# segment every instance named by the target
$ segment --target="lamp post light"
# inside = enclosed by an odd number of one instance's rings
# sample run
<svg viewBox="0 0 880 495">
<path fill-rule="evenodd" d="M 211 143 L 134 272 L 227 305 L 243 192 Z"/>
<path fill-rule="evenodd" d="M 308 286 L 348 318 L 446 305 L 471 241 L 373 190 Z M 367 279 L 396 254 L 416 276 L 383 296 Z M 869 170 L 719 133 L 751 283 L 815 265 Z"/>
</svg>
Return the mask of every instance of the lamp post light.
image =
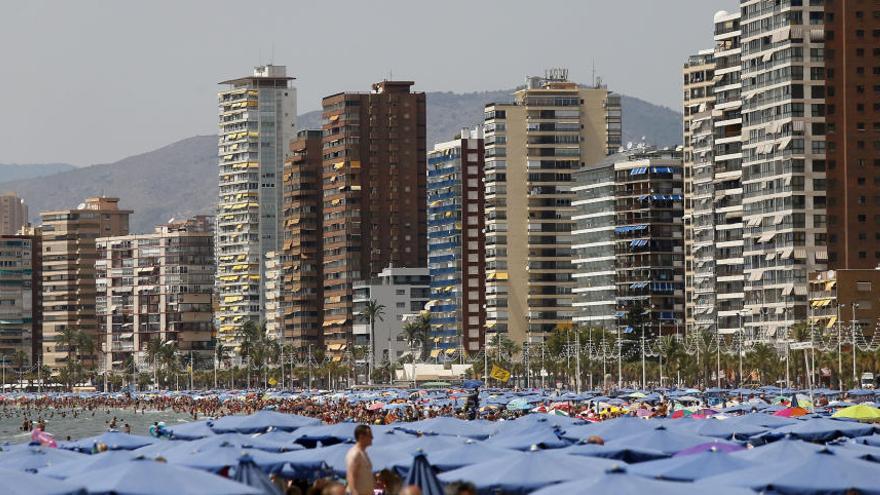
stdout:
<svg viewBox="0 0 880 495">
<path fill-rule="evenodd" d="M 857 323 L 856 316 L 856 311 L 859 307 L 859 303 L 853 303 L 851 306 L 852 312 L 851 325 L 852 347 L 852 359 L 853 381 L 853 388 L 857 388 L 858 384 L 857 365 L 857 358 L 856 327 Z"/>
<path fill-rule="evenodd" d="M 842 372 L 842 337 L 841 308 L 847 306 L 838 302 L 837 307 L 837 336 L 838 358 L 838 374 L 839 390 L 843 391 Z"/>
</svg>

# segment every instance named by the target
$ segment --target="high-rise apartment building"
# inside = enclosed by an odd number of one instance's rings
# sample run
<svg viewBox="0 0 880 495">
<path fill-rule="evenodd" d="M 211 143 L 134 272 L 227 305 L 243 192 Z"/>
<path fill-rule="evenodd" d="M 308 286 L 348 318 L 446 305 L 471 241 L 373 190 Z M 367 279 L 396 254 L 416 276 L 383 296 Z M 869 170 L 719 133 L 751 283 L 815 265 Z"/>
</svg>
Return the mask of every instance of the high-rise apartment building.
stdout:
<svg viewBox="0 0 880 495">
<path fill-rule="evenodd" d="M 323 208 L 322 135 L 321 130 L 301 130 L 290 144 L 290 156 L 285 162 L 283 176 L 283 244 L 281 254 L 281 327 L 284 340 L 298 349 L 305 349 L 310 345 L 321 347 L 322 341 L 324 268 L 322 245 L 324 219 Z"/>
<path fill-rule="evenodd" d="M 758 338 L 785 338 L 788 328 L 807 319 L 808 273 L 827 269 L 825 125 L 826 112 L 824 2 L 805 2 L 766 0 L 740 0 L 742 108 L 742 180 L 745 323 L 747 336 Z"/>
<path fill-rule="evenodd" d="M 221 82 L 229 87 L 219 93 L 219 200 L 216 236 L 217 274 L 216 285 L 220 300 L 217 318 L 220 340 L 226 343 L 235 343 L 237 333 L 246 321 L 260 321 L 264 307 L 265 279 L 263 259 L 268 251 L 280 251 L 281 178 L 284 161 L 288 154 L 290 139 L 295 136 L 296 92 L 284 66 L 265 65 L 255 68 L 253 75 Z"/>
<path fill-rule="evenodd" d="M 0 235 L 13 235 L 18 234 L 20 229 L 28 224 L 28 208 L 23 199 L 12 193 L 2 193 L 0 196 Z"/>
<path fill-rule="evenodd" d="M 686 65 L 685 140 L 684 157 L 687 178 L 685 188 L 687 201 L 685 218 L 687 259 L 686 264 L 686 326 L 688 330 L 734 333 L 740 329 L 744 295 L 743 291 L 742 152 L 740 13 L 720 11 L 714 17 L 714 49 L 704 55 L 711 60 L 711 73 L 705 91 L 707 95 L 696 109 L 687 98 L 690 63 Z"/>
<path fill-rule="evenodd" d="M 619 325 L 651 335 L 670 334 L 675 331 L 684 314 L 684 250 L 682 217 L 683 213 L 683 177 L 680 152 L 667 150 L 636 149 L 612 156 L 608 159 L 614 162 L 616 220 L 614 230 L 617 316 Z"/>
<path fill-rule="evenodd" d="M 573 240 L 574 288 L 574 322 L 580 325 L 611 330 L 617 325 L 616 244 L 615 227 L 617 223 L 615 161 L 612 156 L 598 162 L 585 165 L 574 174 L 572 206 L 574 227 L 572 233 Z"/>
<path fill-rule="evenodd" d="M 597 163 L 586 166 L 575 173 L 574 229 L 575 299 L 575 322 L 588 326 L 624 330 L 628 327 L 656 335 L 665 330 L 669 333 L 676 329 L 684 314 L 683 176 L 680 152 L 640 147 L 619 152 Z"/>
<path fill-rule="evenodd" d="M 880 265 L 880 3 L 856 0 L 837 0 L 824 2 L 825 29 L 824 68 L 811 66 L 809 74 L 825 78 L 825 113 L 827 182 L 828 246 L 829 252 L 828 263 L 832 269 L 872 269 Z M 821 125 L 818 120 L 811 130 L 815 133 Z M 810 59 L 824 55 L 810 51 Z M 811 30 L 823 27 L 811 23 Z M 811 20 L 819 16 L 811 14 Z"/>
<path fill-rule="evenodd" d="M 529 77 L 526 88 L 515 93 L 514 104 L 488 104 L 485 109 L 485 179 L 487 328 L 499 332 L 520 343 L 541 338 L 560 324 L 569 324 L 573 318 L 572 209 L 572 173 L 587 164 L 597 162 L 620 146 L 621 132 L 620 99 L 602 86 L 583 88 L 568 80 L 566 69 L 548 70 L 544 78 Z"/>
<path fill-rule="evenodd" d="M 98 322 L 96 315 L 96 274 L 95 267 L 97 259 L 96 239 L 100 237 L 128 235 L 130 210 L 118 209 L 119 199 L 106 197 L 89 198 L 75 209 L 41 212 L 43 308 L 42 343 L 43 364 L 55 370 L 65 367 L 68 363 L 68 347 L 59 339 L 66 329 L 89 336 L 92 340 L 96 349 L 100 351 Z M 96 364 L 96 355 L 81 355 L 80 359 L 87 364 Z"/>
<path fill-rule="evenodd" d="M 474 352 L 481 349 L 484 341 L 485 313 L 485 257 L 484 210 L 484 150 L 481 127 L 473 130 L 463 129 L 459 137 L 451 141 L 435 145 L 427 160 L 428 267 L 431 275 L 431 300 L 429 304 L 432 326 L 432 337 L 438 339 L 438 348 Z"/>
<path fill-rule="evenodd" d="M 97 295 L 95 301 L 100 339 L 95 345 L 103 354 L 102 369 L 106 371 L 149 369 L 152 365 L 146 353 L 147 342 L 158 339 L 161 343 L 175 342 L 182 353 L 192 352 L 195 360 L 210 361 L 213 342 L 213 323 L 212 302 L 214 283 L 214 218 L 198 216 L 191 219 L 157 226 L 154 233 L 100 237 L 96 241 L 97 260 L 95 266 Z"/>
<path fill-rule="evenodd" d="M 352 339 L 353 310 L 352 287 L 355 280 L 369 280 L 386 267 L 425 267 L 427 262 L 426 223 L 426 197 L 425 94 L 411 92 L 412 81 L 383 81 L 373 85 L 371 93 L 340 93 L 323 98 L 323 228 L 322 251 L 324 278 L 323 333 L 328 348 L 344 350 Z"/>
<path fill-rule="evenodd" d="M 271 339 L 278 340 L 282 339 L 281 322 L 281 316 L 282 272 L 280 256 L 276 251 L 271 251 L 266 254 L 264 261 L 264 272 L 266 280 L 264 285 L 265 289 L 264 300 L 264 322 L 266 335 Z"/>
<path fill-rule="evenodd" d="M 690 56 L 683 68 L 683 147 L 682 151 L 685 200 L 683 222 L 684 228 L 685 266 L 685 299 L 686 303 L 685 326 L 688 330 L 693 329 L 698 316 L 712 321 L 706 306 L 711 306 L 711 302 L 702 302 L 697 309 L 695 285 L 696 268 L 694 249 L 695 232 L 713 228 L 714 218 L 707 226 L 695 227 L 695 203 L 705 212 L 708 201 L 706 197 L 694 198 L 694 170 L 697 165 L 704 167 L 712 162 L 712 107 L 714 103 L 713 85 L 714 81 L 714 50 L 709 49 Z M 698 220 L 706 221 L 704 216 Z M 705 274 L 700 274 L 705 280 Z"/>
<path fill-rule="evenodd" d="M 39 351 L 40 327 L 42 315 L 41 299 L 40 244 L 39 238 L 31 235 L 0 235 L 0 366 L 7 368 L 7 376 L 13 376 L 10 371 L 19 366 L 28 367 L 39 360 Z"/>
</svg>

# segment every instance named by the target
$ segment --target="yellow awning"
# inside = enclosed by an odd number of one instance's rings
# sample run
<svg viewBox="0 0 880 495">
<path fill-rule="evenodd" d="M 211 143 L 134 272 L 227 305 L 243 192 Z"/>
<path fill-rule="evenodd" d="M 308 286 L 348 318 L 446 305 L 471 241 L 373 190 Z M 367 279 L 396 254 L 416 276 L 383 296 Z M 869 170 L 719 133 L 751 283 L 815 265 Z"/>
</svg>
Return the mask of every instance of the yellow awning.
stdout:
<svg viewBox="0 0 880 495">
<path fill-rule="evenodd" d="M 495 277 L 499 280 L 508 280 L 508 273 L 506 272 L 497 272 L 497 277 Z"/>
<path fill-rule="evenodd" d="M 345 344 L 330 344 L 326 347 L 331 351 L 338 351 L 342 349 L 344 345 Z"/>
<path fill-rule="evenodd" d="M 825 290 L 829 291 L 833 289 L 836 285 L 836 281 L 829 281 L 825 283 Z"/>
<path fill-rule="evenodd" d="M 344 160 L 340 162 L 337 162 L 333 164 L 333 168 L 336 170 L 339 170 L 343 168 L 345 164 Z"/>
<path fill-rule="evenodd" d="M 829 321 L 826 325 L 826 328 L 833 328 L 837 320 L 837 318 L 836 316 L 832 316 Z"/>
<path fill-rule="evenodd" d="M 337 121 L 340 117 L 340 115 L 332 115 L 331 117 L 330 115 L 329 121 L 333 122 Z"/>
<path fill-rule="evenodd" d="M 252 274 L 248 277 L 252 280 L 260 280 L 260 275 L 256 274 Z"/>
<path fill-rule="evenodd" d="M 451 355 L 455 353 L 456 351 L 456 349 L 448 349 L 444 352 L 448 355 Z"/>
<path fill-rule="evenodd" d="M 438 357 L 441 352 L 441 350 L 439 349 L 433 349 L 430 354 L 431 357 L 434 358 Z"/>
<path fill-rule="evenodd" d="M 359 161 L 354 160 L 350 161 L 350 167 L 354 169 L 358 169 L 361 168 L 361 164 L 360 161 Z"/>
</svg>

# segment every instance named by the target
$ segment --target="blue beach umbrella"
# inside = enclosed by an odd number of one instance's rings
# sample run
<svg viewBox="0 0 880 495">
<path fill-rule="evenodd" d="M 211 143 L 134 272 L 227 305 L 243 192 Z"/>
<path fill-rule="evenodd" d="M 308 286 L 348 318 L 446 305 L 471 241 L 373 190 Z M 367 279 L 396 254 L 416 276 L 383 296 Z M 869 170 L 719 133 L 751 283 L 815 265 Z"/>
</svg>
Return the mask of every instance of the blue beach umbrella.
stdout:
<svg viewBox="0 0 880 495">
<path fill-rule="evenodd" d="M 629 416 L 624 416 L 597 423 L 593 423 L 584 425 L 567 427 L 560 436 L 565 439 L 573 441 L 580 441 L 585 440 L 591 436 L 597 436 L 601 438 L 606 442 L 615 439 L 635 434 L 646 433 L 651 431 L 656 428 L 656 424 L 644 419 Z"/>
<path fill-rule="evenodd" d="M 172 438 L 182 440 L 195 440 L 215 435 L 215 432 L 209 427 L 213 422 L 205 420 L 207 421 L 198 421 L 172 426 L 167 429 L 172 432 Z"/>
<path fill-rule="evenodd" d="M 596 457 L 621 461 L 627 463 L 637 463 L 667 458 L 671 455 L 657 450 L 638 448 L 631 448 L 624 445 L 614 446 L 610 445 L 588 444 L 578 444 L 565 448 L 556 450 L 556 452 L 572 455 L 577 455 L 591 457 Z"/>
<path fill-rule="evenodd" d="M 487 445 L 482 442 L 472 442 L 467 444 L 433 452 L 426 453 L 429 462 L 436 469 L 440 471 L 448 471 L 507 456 L 527 455 L 518 451 L 500 448 Z M 404 472 L 411 467 L 403 462 L 394 465 L 394 469 L 399 472 Z"/>
<path fill-rule="evenodd" d="M 663 452 L 669 454 L 674 454 L 678 452 L 707 442 L 707 437 L 692 434 L 683 432 L 669 430 L 663 426 L 659 426 L 650 431 L 612 440 L 605 444 L 611 446 L 621 446 L 631 448 L 638 448 Z"/>
<path fill-rule="evenodd" d="M 756 437 L 761 439 L 774 440 L 787 436 L 813 442 L 826 442 L 839 437 L 856 437 L 870 435 L 876 430 L 872 425 L 854 422 L 822 418 L 811 418 L 804 420 L 800 420 L 795 424 L 778 428 Z"/>
<path fill-rule="evenodd" d="M 88 437 L 72 442 L 62 444 L 62 448 L 70 450 L 74 450 L 85 453 L 91 453 L 97 444 L 102 444 L 106 445 L 108 450 L 132 450 L 156 443 L 159 440 L 146 436 L 134 435 L 116 431 L 109 431 L 96 436 Z"/>
<path fill-rule="evenodd" d="M 628 472 L 644 476 L 673 481 L 692 481 L 718 474 L 726 473 L 757 466 L 753 462 L 733 457 L 725 453 L 716 451 L 710 451 L 705 453 L 686 456 L 679 456 L 637 464 L 628 468 Z"/>
<path fill-rule="evenodd" d="M 83 486 L 41 476 L 31 473 L 19 471 L 0 469 L 0 482 L 4 495 L 85 495 L 85 490 Z"/>
<path fill-rule="evenodd" d="M 22 471 L 36 471 L 43 468 L 87 457 L 85 454 L 54 448 L 50 448 L 33 446 L 26 449 L 18 450 L 10 453 L 0 458 L 0 468 Z"/>
<path fill-rule="evenodd" d="M 236 466 L 243 455 L 248 455 L 251 462 L 258 466 L 265 472 L 273 473 L 281 470 L 287 461 L 281 454 L 267 452 L 259 450 L 245 450 L 232 446 L 224 446 L 192 454 L 177 453 L 167 456 L 167 461 L 172 464 L 213 472 L 218 472 L 225 468 Z"/>
<path fill-rule="evenodd" d="M 240 459 L 231 478 L 241 484 L 255 488 L 265 495 L 282 495 L 278 486 L 273 483 L 260 467 L 259 468 L 250 455 L 244 454 Z"/>
<path fill-rule="evenodd" d="M 281 413 L 267 410 L 263 410 L 247 416 L 226 416 L 215 420 L 211 426 L 212 430 L 219 433 L 233 432 L 246 433 L 259 433 L 266 432 L 271 428 L 286 431 L 292 431 L 302 427 L 320 425 L 321 421 L 317 419 L 298 415 Z"/>
<path fill-rule="evenodd" d="M 512 495 L 528 493 L 549 484 L 600 475 L 605 470 L 617 464 L 613 461 L 538 451 L 511 457 L 504 457 L 446 472 L 438 476 L 441 481 L 448 483 L 462 480 L 473 482 L 481 493 L 493 493 L 497 491 Z"/>
<path fill-rule="evenodd" d="M 455 418 L 443 416 L 409 423 L 402 423 L 395 428 L 403 431 L 415 434 L 430 434 L 456 436 L 466 437 L 481 440 L 488 438 L 497 428 L 493 423 L 484 421 L 466 421 Z"/>
<path fill-rule="evenodd" d="M 796 439 L 790 438 L 785 438 L 775 442 L 754 448 L 731 453 L 730 455 L 737 458 L 760 463 L 770 463 L 789 462 L 809 456 L 823 448 L 819 445 L 810 443 Z"/>
<path fill-rule="evenodd" d="M 147 460 L 138 460 L 92 471 L 68 478 L 67 482 L 76 485 L 85 486 L 90 495 L 161 495 L 176 494 L 199 495 L 262 495 L 262 491 L 218 476 L 194 469 Z"/>
<path fill-rule="evenodd" d="M 405 485 L 414 485 L 419 487 L 423 495 L 444 495 L 443 487 L 436 475 L 432 467 L 428 462 L 424 454 L 416 455 L 405 479 Z"/>
<path fill-rule="evenodd" d="M 746 440 L 751 437 L 768 431 L 766 427 L 743 424 L 727 420 L 708 419 L 704 420 L 694 420 L 694 422 L 689 423 L 683 428 L 675 428 L 675 422 L 669 422 L 669 428 L 688 432 L 699 435 L 716 438 Z"/>
<path fill-rule="evenodd" d="M 118 450 L 120 451 L 110 451 L 99 454 L 86 456 L 65 462 L 48 466 L 37 471 L 41 475 L 59 479 L 64 479 L 75 475 L 93 470 L 128 462 L 139 455 L 130 451 Z"/>
<path fill-rule="evenodd" d="M 534 492 L 533 495 L 560 495 L 583 494 L 643 495 L 647 494 L 656 495 L 680 495 L 690 490 L 690 485 L 685 485 L 677 482 L 663 481 L 628 474 L 625 468 L 619 467 L 597 476 L 592 476 L 574 481 L 551 485 Z M 755 495 L 750 490 L 734 487 L 718 486 L 706 491 L 714 495 Z"/>
<path fill-rule="evenodd" d="M 545 429 L 535 429 L 530 431 L 505 433 L 507 432 L 503 432 L 484 441 L 486 445 L 502 448 L 524 451 L 529 450 L 533 447 L 544 449 L 554 449 L 568 446 L 569 442 L 560 439 L 551 430 Z"/>
<path fill-rule="evenodd" d="M 733 422 L 736 424 L 748 426 L 758 426 L 766 428 L 776 428 L 798 424 L 798 420 L 792 419 L 761 413 L 752 413 L 725 420 Z"/>
<path fill-rule="evenodd" d="M 880 494 L 880 486 L 877 482 L 878 464 L 854 458 L 835 454 L 825 448 L 795 462 L 768 464 L 702 479 L 700 483 L 713 486 L 725 485 L 745 487 L 757 491 L 771 491 L 775 493 L 797 495 L 827 495 L 853 493 L 869 494 L 873 495 Z"/>
<path fill-rule="evenodd" d="M 160 455 L 169 450 L 188 443 L 181 440 L 166 440 L 131 451 L 129 451 L 147 458 L 153 458 Z"/>
</svg>

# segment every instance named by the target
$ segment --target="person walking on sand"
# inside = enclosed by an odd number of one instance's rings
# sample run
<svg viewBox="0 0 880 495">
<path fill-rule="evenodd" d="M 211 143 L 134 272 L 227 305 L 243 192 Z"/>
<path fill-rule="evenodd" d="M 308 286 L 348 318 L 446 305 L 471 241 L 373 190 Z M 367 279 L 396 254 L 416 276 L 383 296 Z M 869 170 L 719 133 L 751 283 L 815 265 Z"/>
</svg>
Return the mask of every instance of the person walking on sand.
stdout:
<svg viewBox="0 0 880 495">
<path fill-rule="evenodd" d="M 362 424 L 356 427 L 354 433 L 356 444 L 351 447 L 346 455 L 346 469 L 347 493 L 354 495 L 372 495 L 374 488 L 374 479 L 372 471 L 372 465 L 366 450 L 372 443 L 373 437 L 371 429 L 368 425 Z"/>
</svg>

